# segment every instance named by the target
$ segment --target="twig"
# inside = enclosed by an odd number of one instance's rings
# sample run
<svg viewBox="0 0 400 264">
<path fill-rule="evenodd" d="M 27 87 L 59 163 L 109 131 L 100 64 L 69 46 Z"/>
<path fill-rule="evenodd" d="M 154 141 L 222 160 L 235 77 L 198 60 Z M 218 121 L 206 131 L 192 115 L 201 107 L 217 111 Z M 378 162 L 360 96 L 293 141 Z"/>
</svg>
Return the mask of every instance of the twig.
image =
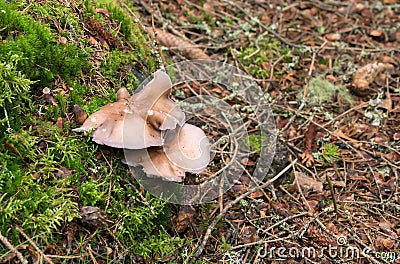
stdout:
<svg viewBox="0 0 400 264">
<path fill-rule="evenodd" d="M 46 255 L 46 256 L 51 258 L 66 259 L 78 259 L 82 260 L 83 258 L 88 256 L 90 254 L 86 253 L 85 254 L 77 255 L 69 255 L 65 256 L 61 255 Z"/>
<path fill-rule="evenodd" d="M 98 263 L 95 258 L 92 252 L 92 250 L 89 244 L 87 247 L 87 248 L 89 255 L 92 260 L 94 264 L 98 264 Z"/>
<path fill-rule="evenodd" d="M 210 236 L 212 231 L 215 227 L 216 225 L 219 221 L 232 206 L 236 204 L 241 200 L 260 189 L 262 189 L 270 185 L 279 178 L 287 171 L 297 162 L 297 157 L 293 162 L 286 167 L 279 173 L 276 176 L 259 186 L 254 187 L 249 190 L 238 197 L 234 200 L 227 204 L 223 210 L 217 215 L 213 221 L 209 226 L 199 247 L 197 251 L 194 255 L 195 257 L 199 257 L 203 251 Z"/>
<path fill-rule="evenodd" d="M 336 215 L 336 219 L 338 219 L 339 215 L 338 206 L 337 208 L 337 203 L 334 190 L 332 182 L 329 176 L 329 173 L 326 173 L 326 180 L 329 186 L 333 202 L 334 208 Z"/>
<path fill-rule="evenodd" d="M 7 238 L 2 235 L 0 231 L 0 241 L 11 251 L 16 254 L 17 258 L 19 259 L 21 263 L 25 264 L 28 263 L 28 262 L 18 250 L 7 240 Z"/>
<path fill-rule="evenodd" d="M 14 227 L 23 235 L 26 240 L 30 243 L 32 247 L 34 247 L 36 251 L 40 253 L 41 257 L 43 257 L 45 261 L 51 264 L 54 264 L 50 258 L 42 252 L 29 236 L 18 226 Z"/>
</svg>

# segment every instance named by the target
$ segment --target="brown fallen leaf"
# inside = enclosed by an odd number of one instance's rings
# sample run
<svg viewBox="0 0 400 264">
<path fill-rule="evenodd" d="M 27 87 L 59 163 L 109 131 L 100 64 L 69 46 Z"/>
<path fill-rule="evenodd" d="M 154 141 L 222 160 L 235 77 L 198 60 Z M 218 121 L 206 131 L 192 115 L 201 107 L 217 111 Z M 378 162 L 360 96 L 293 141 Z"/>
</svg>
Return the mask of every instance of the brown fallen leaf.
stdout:
<svg viewBox="0 0 400 264">
<path fill-rule="evenodd" d="M 380 229 L 386 234 L 394 238 L 395 239 L 399 238 L 398 237 L 398 235 L 392 230 L 394 226 L 394 225 L 385 221 L 386 222 L 380 222 L 379 225 Z"/>
<path fill-rule="evenodd" d="M 315 161 L 311 151 L 307 150 L 305 151 L 301 154 L 299 155 L 302 160 L 302 164 L 303 162 L 306 166 L 307 167 L 311 167 L 313 166 Z"/>
<path fill-rule="evenodd" d="M 372 64 L 368 64 L 361 68 L 356 71 L 353 76 L 352 88 L 353 92 L 360 96 L 364 96 L 369 94 L 371 90 L 370 89 L 370 84 L 374 81 L 378 74 L 382 73 L 386 68 L 385 64 L 383 63 L 370 63 Z"/>
<path fill-rule="evenodd" d="M 313 123 L 311 123 L 308 127 L 306 132 L 304 136 L 305 147 L 305 151 L 301 154 L 299 155 L 302 160 L 302 164 L 303 163 L 308 167 L 312 167 L 314 164 L 314 158 L 312 154 L 312 147 L 314 140 L 316 136 L 316 125 Z"/>
<path fill-rule="evenodd" d="M 384 33 L 384 31 L 382 30 L 372 30 L 370 33 L 371 36 L 376 37 L 381 37 Z"/>
<path fill-rule="evenodd" d="M 257 229 L 253 226 L 246 226 L 242 228 L 240 234 L 243 243 L 251 243 L 259 240 L 260 239 L 257 233 Z"/>
<path fill-rule="evenodd" d="M 214 1 L 208 0 L 203 4 L 203 8 L 206 13 L 211 17 L 215 17 Z"/>
<path fill-rule="evenodd" d="M 375 240 L 375 246 L 379 251 L 390 250 L 394 248 L 395 242 L 393 240 L 389 239 L 388 239 L 380 235 L 378 235 L 378 236 Z"/>
<path fill-rule="evenodd" d="M 196 212 L 195 211 L 192 206 L 186 205 L 185 205 L 180 208 L 178 215 L 176 219 L 176 231 L 179 233 L 185 231 L 189 226 L 191 222 L 192 222 Z"/>
<path fill-rule="evenodd" d="M 380 108 L 386 109 L 387 111 L 391 111 L 392 109 L 393 102 L 391 98 L 391 94 L 388 92 L 384 93 L 386 94 L 386 98 L 382 100 L 380 104 Z"/>
<path fill-rule="evenodd" d="M 333 186 L 335 187 L 339 187 L 344 188 L 346 187 L 346 185 L 345 181 L 331 181 Z"/>
<path fill-rule="evenodd" d="M 380 59 L 382 62 L 383 63 L 397 65 L 397 63 L 392 57 L 388 56 L 384 56 Z"/>
<path fill-rule="evenodd" d="M 76 170 L 70 170 L 65 167 L 61 166 L 57 172 L 56 173 L 57 178 L 66 178 L 74 174 L 75 172 L 76 174 Z"/>
<path fill-rule="evenodd" d="M 295 172 L 295 177 L 294 181 L 288 188 L 289 191 L 298 191 L 298 185 L 301 189 L 301 191 L 306 192 L 311 191 L 322 192 L 323 190 L 323 186 L 322 182 L 318 181 L 313 178 L 308 176 L 301 172 Z"/>
<path fill-rule="evenodd" d="M 327 34 L 324 36 L 327 40 L 332 41 L 336 41 L 341 40 L 341 34 L 337 33 L 330 33 L 328 34 Z"/>
<path fill-rule="evenodd" d="M 146 31 L 154 36 L 154 32 L 155 32 L 155 36 L 161 45 L 165 46 L 169 48 L 173 51 L 178 50 L 182 51 L 183 54 L 186 58 L 191 59 L 197 59 L 210 60 L 210 57 L 202 50 L 198 48 L 197 48 L 191 43 L 185 40 L 181 39 L 181 38 L 170 33 L 164 31 L 160 29 L 155 28 L 153 32 L 153 29 L 149 29 Z"/>
<path fill-rule="evenodd" d="M 262 197 L 264 194 L 259 190 L 257 190 L 257 191 L 250 194 L 249 197 L 253 199 L 256 199 Z"/>
<path fill-rule="evenodd" d="M 333 135 L 336 135 L 334 136 L 339 137 L 345 139 L 354 143 L 358 143 L 356 142 L 358 141 L 345 135 L 342 131 L 338 129 L 338 130 L 333 131 Z"/>
<path fill-rule="evenodd" d="M 308 204 L 312 210 L 312 211 L 316 211 L 318 206 L 320 202 L 317 200 L 313 199 L 309 200 L 307 199 Z"/>
<path fill-rule="evenodd" d="M 372 141 L 376 143 L 389 143 L 390 141 L 389 137 L 381 133 L 378 133 L 373 139 L 372 137 Z"/>
</svg>

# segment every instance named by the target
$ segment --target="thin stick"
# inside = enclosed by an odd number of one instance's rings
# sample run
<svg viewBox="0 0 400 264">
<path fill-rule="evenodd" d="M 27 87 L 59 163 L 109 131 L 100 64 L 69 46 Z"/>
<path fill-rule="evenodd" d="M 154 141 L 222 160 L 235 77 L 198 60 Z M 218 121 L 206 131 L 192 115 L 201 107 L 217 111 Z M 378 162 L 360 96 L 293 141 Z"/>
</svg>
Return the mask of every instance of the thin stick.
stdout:
<svg viewBox="0 0 400 264">
<path fill-rule="evenodd" d="M 334 190 L 332 182 L 329 176 L 329 173 L 326 173 L 326 180 L 329 186 L 333 202 L 335 213 L 336 211 L 336 219 L 338 219 L 340 214 L 339 213 L 337 205 L 337 203 Z"/>
<path fill-rule="evenodd" d="M 286 167 L 279 173 L 274 177 L 261 185 L 252 188 L 238 197 L 234 200 L 227 204 L 223 210 L 217 215 L 213 221 L 209 226 L 205 234 L 201 244 L 199 247 L 197 251 L 194 255 L 195 257 L 199 257 L 204 249 L 213 229 L 214 229 L 216 225 L 219 221 L 233 205 L 237 204 L 238 202 L 244 198 L 260 189 L 262 189 L 270 185 L 279 178 L 287 171 L 297 162 L 297 157 L 293 162 Z"/>
<path fill-rule="evenodd" d="M 7 240 L 7 238 L 2 235 L 0 231 L 0 241 L 11 251 L 16 254 L 17 258 L 19 259 L 21 263 L 25 264 L 29 263 L 28 262 L 18 250 Z"/>
<path fill-rule="evenodd" d="M 25 238 L 35 249 L 35 250 L 41 254 L 41 257 L 43 257 L 45 261 L 51 264 L 54 264 L 54 262 L 52 262 L 52 260 L 43 253 L 31 239 L 19 226 L 14 227 L 22 234 Z"/>
</svg>

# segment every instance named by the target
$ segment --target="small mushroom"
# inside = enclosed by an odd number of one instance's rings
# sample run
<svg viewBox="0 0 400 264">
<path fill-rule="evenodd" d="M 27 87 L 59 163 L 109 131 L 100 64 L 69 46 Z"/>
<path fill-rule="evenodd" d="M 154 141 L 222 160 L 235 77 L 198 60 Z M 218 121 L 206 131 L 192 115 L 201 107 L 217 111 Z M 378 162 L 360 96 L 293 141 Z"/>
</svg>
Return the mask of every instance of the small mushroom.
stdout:
<svg viewBox="0 0 400 264">
<path fill-rule="evenodd" d="M 154 75 L 154 79 L 149 82 L 141 91 L 131 97 L 125 88 L 121 88 L 117 93 L 117 102 L 108 104 L 93 114 L 83 123 L 82 127 L 72 130 L 76 132 L 86 132 L 94 129 L 92 136 L 95 143 L 106 145 L 117 148 L 140 149 L 152 146 L 161 146 L 164 142 L 160 130 L 173 129 L 178 125 L 183 125 L 186 116 L 168 96 L 171 92 L 172 84 L 168 75 L 161 71 L 157 71 Z"/>
<path fill-rule="evenodd" d="M 185 124 L 181 127 L 167 132 L 165 136 L 165 143 L 163 147 L 159 147 L 139 150 L 126 150 L 124 163 L 135 167 L 139 165 L 143 166 L 143 170 L 147 175 L 158 176 L 165 180 L 169 181 L 182 182 L 185 176 L 185 172 L 200 173 L 206 168 L 210 160 L 210 143 L 204 132 L 198 127 L 189 124 Z"/>
</svg>

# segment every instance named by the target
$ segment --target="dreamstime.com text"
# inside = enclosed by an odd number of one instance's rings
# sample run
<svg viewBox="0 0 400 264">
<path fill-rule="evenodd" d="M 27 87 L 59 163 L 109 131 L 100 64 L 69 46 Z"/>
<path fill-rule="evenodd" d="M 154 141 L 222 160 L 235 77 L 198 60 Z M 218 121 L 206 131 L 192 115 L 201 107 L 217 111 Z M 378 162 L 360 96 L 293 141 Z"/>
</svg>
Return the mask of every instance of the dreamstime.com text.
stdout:
<svg viewBox="0 0 400 264">
<path fill-rule="evenodd" d="M 265 245 L 258 250 L 258 257 L 261 259 L 280 259 L 299 258 L 322 259 L 324 256 L 332 259 L 349 260 L 355 260 L 360 258 L 371 257 L 377 259 L 385 260 L 391 263 L 396 261 L 400 259 L 400 252 L 376 252 L 371 249 L 367 247 L 362 250 L 358 248 L 353 246 L 347 245 L 347 241 L 346 237 L 337 237 L 337 245 L 330 245 L 323 247 L 317 251 L 314 247 L 301 247 L 303 248 L 295 247 L 269 247 Z"/>
</svg>

